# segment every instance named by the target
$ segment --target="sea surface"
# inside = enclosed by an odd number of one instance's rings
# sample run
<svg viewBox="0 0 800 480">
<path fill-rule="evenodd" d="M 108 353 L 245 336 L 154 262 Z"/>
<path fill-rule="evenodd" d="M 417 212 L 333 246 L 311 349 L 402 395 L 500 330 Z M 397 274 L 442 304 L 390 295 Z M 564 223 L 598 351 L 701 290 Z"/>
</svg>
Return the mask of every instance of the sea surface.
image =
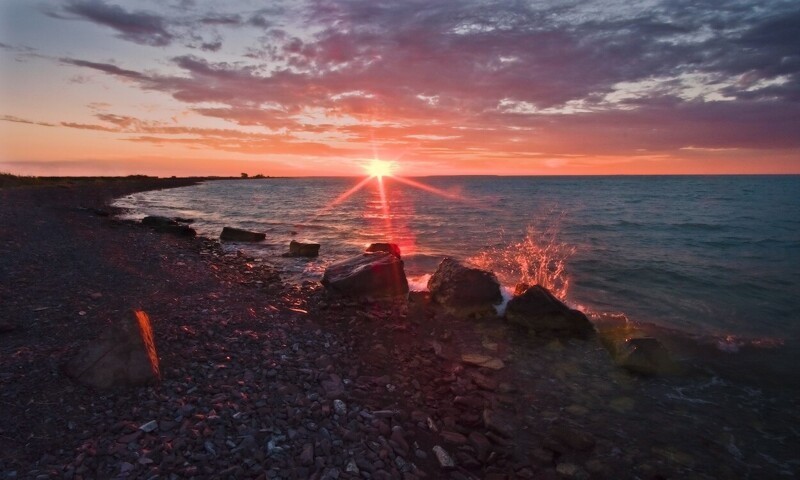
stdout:
<svg viewBox="0 0 800 480">
<path fill-rule="evenodd" d="M 635 325 L 670 342 L 677 354 L 704 361 L 713 368 L 732 369 L 761 381 L 766 374 L 773 382 L 798 382 L 794 364 L 800 352 L 800 176 L 485 177 L 371 178 L 287 178 L 213 181 L 189 187 L 139 193 L 118 199 L 117 205 L 129 209 L 129 219 L 153 214 L 193 218 L 198 234 L 217 239 L 223 226 L 233 226 L 267 233 L 266 241 L 258 244 L 226 244 L 227 248 L 244 250 L 281 266 L 290 280 L 319 279 L 326 265 L 362 251 L 370 242 L 389 241 L 400 244 L 413 289 L 424 289 L 427 278 L 444 256 L 451 256 L 495 271 L 508 292 L 520 281 L 545 283 L 571 305 L 584 309 L 597 323 L 621 321 Z M 321 242 L 321 257 L 313 260 L 281 258 L 291 239 Z"/>
</svg>

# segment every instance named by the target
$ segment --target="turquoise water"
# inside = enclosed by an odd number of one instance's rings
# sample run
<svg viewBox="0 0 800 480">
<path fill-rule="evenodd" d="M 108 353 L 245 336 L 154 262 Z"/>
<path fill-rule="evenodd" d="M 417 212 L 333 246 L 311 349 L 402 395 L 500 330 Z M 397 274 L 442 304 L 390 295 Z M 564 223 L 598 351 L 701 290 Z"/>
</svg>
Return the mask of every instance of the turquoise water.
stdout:
<svg viewBox="0 0 800 480">
<path fill-rule="evenodd" d="M 507 287 L 522 279 L 525 256 L 546 253 L 551 257 L 540 263 L 546 269 L 563 268 L 556 281 L 567 281 L 566 300 L 591 312 L 595 319 L 619 318 L 660 329 L 663 335 L 680 337 L 714 355 L 761 358 L 773 365 L 778 354 L 781 376 L 787 372 L 800 344 L 800 176 L 664 176 L 660 177 L 436 177 L 411 179 L 424 185 L 425 189 L 385 177 L 382 194 L 377 178 L 343 201 L 333 202 L 363 179 L 321 178 L 216 181 L 185 188 L 140 193 L 118 200 L 118 205 L 132 209 L 132 218 L 152 213 L 195 218 L 198 233 L 216 239 L 225 224 L 268 233 L 265 243 L 253 246 L 237 245 L 280 265 L 292 278 L 319 278 L 326 264 L 360 251 L 372 241 L 395 241 L 403 249 L 407 272 L 421 286 L 444 255 L 479 262 L 494 269 Z M 321 258 L 311 261 L 279 258 L 293 237 L 322 243 Z"/>
</svg>

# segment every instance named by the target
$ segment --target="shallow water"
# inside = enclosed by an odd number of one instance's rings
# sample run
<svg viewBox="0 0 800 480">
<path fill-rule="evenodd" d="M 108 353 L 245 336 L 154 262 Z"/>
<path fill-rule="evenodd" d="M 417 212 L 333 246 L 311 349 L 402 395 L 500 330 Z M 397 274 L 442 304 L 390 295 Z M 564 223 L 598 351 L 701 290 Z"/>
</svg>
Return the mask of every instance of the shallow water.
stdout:
<svg viewBox="0 0 800 480">
<path fill-rule="evenodd" d="M 363 179 L 347 178 L 318 178 L 215 181 L 191 187 L 139 193 L 118 200 L 117 205 L 131 209 L 130 218 L 153 214 L 194 218 L 198 233 L 215 239 L 225 225 L 267 232 L 267 241 L 256 245 L 234 245 L 276 262 L 295 279 L 318 279 L 327 264 L 358 252 L 373 241 L 391 241 L 401 245 L 412 285 L 424 285 L 424 275 L 432 273 L 443 256 L 452 256 L 494 269 L 506 287 L 542 274 L 563 288 L 567 302 L 588 310 L 596 321 L 630 321 L 668 340 L 679 355 L 702 360 L 714 368 L 733 371 L 775 384 L 798 385 L 794 367 L 800 336 L 800 176 L 691 176 L 687 177 L 436 177 L 412 179 L 416 186 L 390 178 L 370 181 L 346 199 L 339 198 Z M 279 258 L 293 237 L 322 243 L 322 257 L 313 261 Z"/>
</svg>

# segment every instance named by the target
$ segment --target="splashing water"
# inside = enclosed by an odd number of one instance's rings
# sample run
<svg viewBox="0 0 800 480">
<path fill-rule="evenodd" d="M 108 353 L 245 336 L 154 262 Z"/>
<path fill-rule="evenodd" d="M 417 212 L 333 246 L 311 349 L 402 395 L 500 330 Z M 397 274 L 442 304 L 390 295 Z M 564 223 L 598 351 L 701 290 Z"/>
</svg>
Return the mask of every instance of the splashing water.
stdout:
<svg viewBox="0 0 800 480">
<path fill-rule="evenodd" d="M 537 284 L 546 288 L 554 295 L 563 301 L 566 297 L 569 287 L 569 279 L 566 273 L 566 262 L 574 253 L 576 249 L 558 241 L 556 229 L 552 227 L 541 231 L 533 227 L 528 227 L 525 238 L 521 241 L 510 244 L 504 247 L 490 248 L 466 260 L 479 268 L 495 272 L 502 283 L 508 285 L 514 285 L 518 283 Z"/>
</svg>

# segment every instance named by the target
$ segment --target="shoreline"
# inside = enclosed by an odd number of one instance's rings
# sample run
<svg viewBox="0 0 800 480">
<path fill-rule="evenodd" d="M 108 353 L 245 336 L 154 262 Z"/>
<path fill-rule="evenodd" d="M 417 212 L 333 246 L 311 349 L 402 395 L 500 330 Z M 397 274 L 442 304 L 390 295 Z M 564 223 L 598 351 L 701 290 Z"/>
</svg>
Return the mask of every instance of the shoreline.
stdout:
<svg viewBox="0 0 800 480">
<path fill-rule="evenodd" d="M 113 198 L 158 185 L 144 184 L 6 189 L 0 191 L 0 250 L 8 261 L 0 271 L 0 318 L 14 318 L 16 329 L 0 335 L 0 398 L 6 411 L 0 424 L 0 472 L 16 472 L 16 478 L 57 477 L 137 477 L 173 473 L 184 477 L 333 478 L 449 478 L 624 478 L 683 475 L 736 477 L 735 456 L 713 435 L 709 466 L 677 442 L 642 449 L 635 446 L 656 423 L 668 428 L 675 418 L 670 414 L 640 427 L 618 425 L 623 417 L 646 418 L 641 392 L 658 396 L 671 389 L 670 380 L 643 380 L 608 368 L 605 352 L 590 342 L 535 342 L 529 347 L 507 326 L 462 321 L 432 311 L 419 298 L 406 304 L 382 304 L 330 298 L 313 281 L 291 286 L 280 281 L 280 272 L 256 258 L 223 252 L 214 240 L 179 238 L 153 232 L 138 225 L 95 215 Z M 143 308 L 151 317 L 164 376 L 160 386 L 95 392 L 61 375 L 59 366 L 114 320 L 130 314 L 132 308 Z M 501 371 L 474 367 L 461 360 L 465 352 L 501 357 L 507 364 Z M 457 466 L 441 469 L 433 449 L 438 444 L 450 454 Z M 138 427 L 155 419 L 159 427 L 153 432 L 142 432 Z M 608 412 L 594 404 L 608 401 Z M 344 401 L 344 412 L 332 400 Z"/>
</svg>

